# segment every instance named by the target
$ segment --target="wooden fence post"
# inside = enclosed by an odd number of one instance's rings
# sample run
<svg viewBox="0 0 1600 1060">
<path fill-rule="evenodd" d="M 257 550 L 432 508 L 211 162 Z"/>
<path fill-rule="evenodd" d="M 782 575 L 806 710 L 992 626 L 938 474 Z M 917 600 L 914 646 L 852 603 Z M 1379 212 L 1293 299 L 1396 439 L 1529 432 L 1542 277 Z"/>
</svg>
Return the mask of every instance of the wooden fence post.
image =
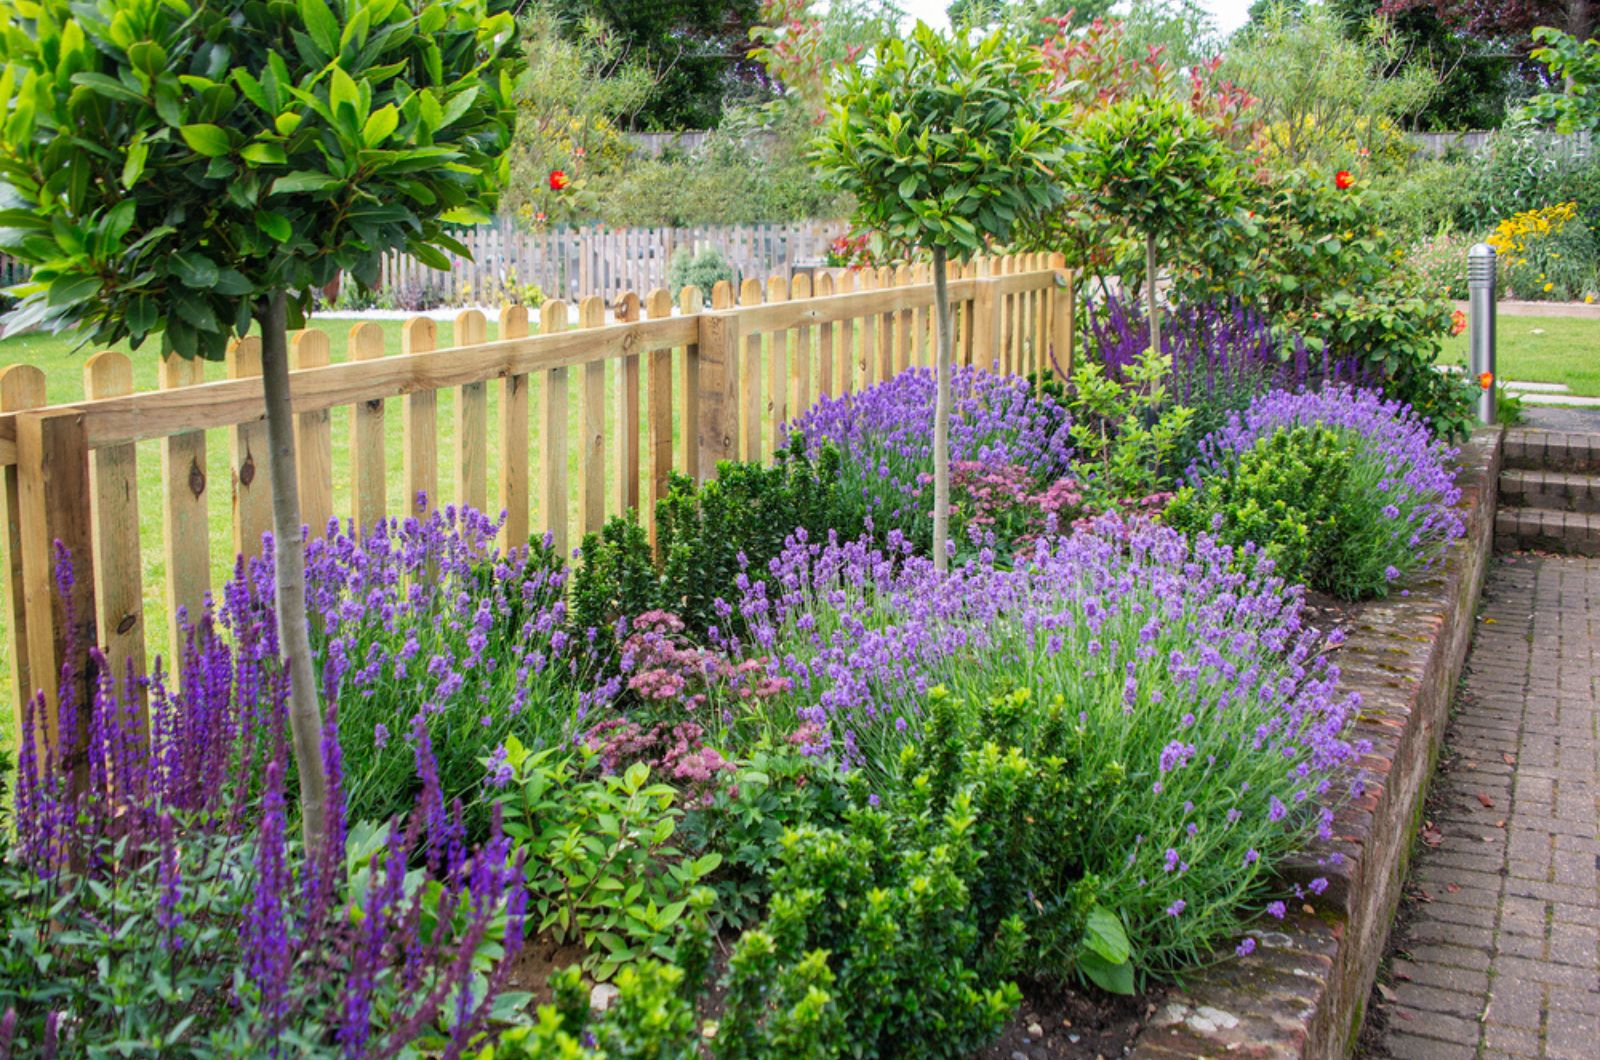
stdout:
<svg viewBox="0 0 1600 1060">
<path fill-rule="evenodd" d="M 499 500 L 506 519 L 502 532 L 502 550 L 506 551 L 527 545 L 530 531 L 529 462 L 530 436 L 528 391 L 529 379 L 526 374 L 506 376 L 501 383 L 500 435 L 501 465 Z M 529 313 L 524 305 L 506 305 L 499 312 L 499 336 L 502 341 L 526 337 L 529 333 Z"/>
<path fill-rule="evenodd" d="M 765 461 L 776 448 L 778 428 L 788 420 L 789 358 L 787 331 L 779 327 L 769 334 L 767 360 L 768 378 L 766 410 L 771 432 L 767 440 L 768 448 L 748 455 L 749 460 Z M 766 289 L 766 301 L 771 304 L 789 300 L 789 286 L 786 276 L 774 275 L 769 278 Z"/>
<path fill-rule="evenodd" d="M 131 670 L 135 679 L 144 676 L 146 667 L 136 445 L 132 443 L 101 447 L 92 453 L 90 475 L 94 519 L 95 613 L 112 680 L 137 698 L 132 705 L 142 732 L 148 732 L 145 694 L 143 687 L 122 685 Z M 84 365 L 85 395 L 92 400 L 133 394 L 133 368 L 126 354 L 108 351 L 95 354 Z"/>
<path fill-rule="evenodd" d="M 699 322 L 698 392 L 699 406 L 696 428 L 698 436 L 698 480 L 704 482 L 715 479 L 717 462 L 735 457 L 738 427 L 737 395 L 739 391 L 740 319 L 736 312 L 717 311 L 715 295 L 713 312 L 701 315 Z M 718 288 L 723 288 L 724 281 L 719 281 Z"/>
<path fill-rule="evenodd" d="M 231 433 L 230 455 L 233 517 L 233 541 L 235 554 L 253 558 L 261 555 L 263 535 L 272 531 L 273 522 L 266 425 L 264 419 L 236 426 Z M 262 371 L 261 339 L 250 335 L 231 344 L 226 356 L 226 370 L 229 379 L 261 377 Z"/>
<path fill-rule="evenodd" d="M 20 468 L 14 464 L 4 468 L 4 496 L 6 508 L 6 569 L 8 580 L 7 646 L 10 652 L 14 682 L 13 713 L 14 723 L 13 732 L 21 736 L 25 704 L 36 689 L 28 659 L 28 638 L 29 622 L 23 573 L 23 554 L 21 541 Z M 46 381 L 43 371 L 31 365 L 12 365 L 0 370 L 0 411 L 15 412 L 43 406 L 46 402 Z"/>
<path fill-rule="evenodd" d="M 673 467 L 673 385 L 672 370 L 673 354 L 671 349 L 659 349 L 649 352 L 646 385 L 647 391 L 646 410 L 649 462 L 647 505 L 642 514 L 654 548 L 656 529 L 655 515 L 658 502 L 666 496 Z M 664 288 L 656 287 L 647 294 L 645 306 L 649 319 L 667 319 L 673 315 L 672 299 Z"/>
<path fill-rule="evenodd" d="M 618 386 L 615 405 L 617 430 L 620 434 L 618 450 L 617 510 L 622 513 L 640 508 L 640 433 L 641 405 L 640 400 L 641 366 L 639 353 L 630 353 L 620 357 L 617 376 Z M 638 294 L 630 290 L 622 294 L 615 304 L 615 319 L 617 323 L 639 321 L 641 304 Z"/>
<path fill-rule="evenodd" d="M 29 614 L 28 637 L 29 667 L 45 693 L 45 715 L 40 726 L 45 744 L 57 748 L 57 761 L 71 763 L 76 785 L 87 777 L 82 751 L 96 675 L 87 652 L 98 643 L 95 619 L 95 581 L 88 440 L 84 413 L 65 409 L 46 409 L 18 414 L 16 439 L 25 603 Z M 60 747 L 59 703 L 68 694 L 79 719 L 75 727 L 74 746 Z M 69 552 L 74 579 L 66 599 L 58 592 L 55 547 L 58 542 Z"/>
<path fill-rule="evenodd" d="M 1051 355 L 1051 368 L 1056 377 L 1064 380 L 1070 378 L 1073 369 L 1075 318 L 1075 273 L 1065 268 L 1065 256 L 1058 253 L 1051 256 L 1050 267 L 1056 271 L 1050 298 Z"/>
<path fill-rule="evenodd" d="M 681 419 L 683 442 L 680 469 L 687 476 L 694 478 L 699 475 L 698 435 L 699 411 L 699 347 L 696 341 L 683 347 Z M 685 316 L 701 314 L 704 307 L 703 294 L 697 286 L 687 284 L 679 293 L 679 313 Z"/>
</svg>

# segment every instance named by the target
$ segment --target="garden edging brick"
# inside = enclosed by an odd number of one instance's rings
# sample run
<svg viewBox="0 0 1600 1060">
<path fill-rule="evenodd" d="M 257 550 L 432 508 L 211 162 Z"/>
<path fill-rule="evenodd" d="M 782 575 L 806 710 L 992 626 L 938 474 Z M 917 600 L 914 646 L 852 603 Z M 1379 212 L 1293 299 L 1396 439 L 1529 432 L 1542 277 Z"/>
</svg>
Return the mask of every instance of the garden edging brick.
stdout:
<svg viewBox="0 0 1600 1060">
<path fill-rule="evenodd" d="M 1499 428 L 1482 428 L 1463 446 L 1458 462 L 1465 536 L 1451 545 L 1439 569 L 1410 587 L 1410 594 L 1373 602 L 1360 610 L 1347 628 L 1348 640 L 1337 652 L 1343 687 L 1362 696 L 1357 735 L 1371 741 L 1365 792 L 1338 812 L 1332 842 L 1321 844 L 1288 874 L 1302 884 L 1319 875 L 1330 881 L 1326 893 L 1284 918 L 1257 928 L 1256 954 L 1199 971 L 1171 992 L 1134 1044 L 1134 1057 L 1338 1057 L 1348 1055 L 1361 1028 L 1367 1001 L 1399 899 L 1419 817 L 1473 629 L 1478 599 L 1493 543 L 1495 506 L 1503 437 Z M 1325 863 L 1334 851 L 1342 855 L 1337 866 Z"/>
</svg>

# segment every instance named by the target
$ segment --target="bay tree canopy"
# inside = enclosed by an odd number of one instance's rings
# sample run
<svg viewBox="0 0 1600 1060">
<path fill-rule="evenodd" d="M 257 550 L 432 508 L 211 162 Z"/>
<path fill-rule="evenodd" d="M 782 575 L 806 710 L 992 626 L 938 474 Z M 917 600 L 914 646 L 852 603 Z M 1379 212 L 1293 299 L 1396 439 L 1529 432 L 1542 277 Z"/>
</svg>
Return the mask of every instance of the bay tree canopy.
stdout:
<svg viewBox="0 0 1600 1060">
<path fill-rule="evenodd" d="M 0 6 L 5 65 L 0 74 L 0 249 L 34 266 L 11 325 L 82 326 L 96 346 L 164 334 L 164 347 L 186 357 L 222 358 L 231 335 L 244 333 L 270 292 L 288 292 L 291 327 L 308 309 L 312 291 L 344 272 L 375 285 L 383 253 L 397 248 L 436 268 L 449 267 L 445 251 L 465 252 L 445 225 L 482 218 L 494 206 L 514 122 L 512 91 L 515 27 L 509 13 L 491 14 L 486 0 L 438 0 L 415 7 L 400 0 L 5 0 Z"/>
</svg>

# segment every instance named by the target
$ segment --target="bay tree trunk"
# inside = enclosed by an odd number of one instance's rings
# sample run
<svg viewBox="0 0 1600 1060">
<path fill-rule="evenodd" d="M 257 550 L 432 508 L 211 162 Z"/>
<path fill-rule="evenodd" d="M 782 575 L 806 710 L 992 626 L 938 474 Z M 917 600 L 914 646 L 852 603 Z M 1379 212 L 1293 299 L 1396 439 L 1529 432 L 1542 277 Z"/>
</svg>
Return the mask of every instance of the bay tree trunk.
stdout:
<svg viewBox="0 0 1600 1060">
<path fill-rule="evenodd" d="M 1146 238 L 1146 283 L 1151 347 L 1159 357 L 1162 351 L 1160 311 L 1157 288 L 1157 275 L 1158 267 L 1157 258 L 1156 237 L 1150 233 Z"/>
<path fill-rule="evenodd" d="M 947 259 L 944 247 L 935 246 L 932 250 L 935 318 L 936 376 L 936 396 L 933 447 L 934 470 L 933 556 L 936 572 L 946 572 L 949 564 L 948 550 L 950 495 L 949 445 L 949 424 L 951 404 L 952 346 L 952 323 L 947 284 Z"/>
<path fill-rule="evenodd" d="M 305 599 L 305 556 L 298 488 L 295 443 L 288 377 L 287 294 L 279 291 L 269 297 L 262 315 L 262 358 L 273 509 L 276 609 L 281 661 L 289 679 L 288 716 L 297 771 L 303 836 L 308 853 L 317 851 L 326 832 L 328 784 L 322 749 L 322 720 L 314 672 Z"/>
</svg>

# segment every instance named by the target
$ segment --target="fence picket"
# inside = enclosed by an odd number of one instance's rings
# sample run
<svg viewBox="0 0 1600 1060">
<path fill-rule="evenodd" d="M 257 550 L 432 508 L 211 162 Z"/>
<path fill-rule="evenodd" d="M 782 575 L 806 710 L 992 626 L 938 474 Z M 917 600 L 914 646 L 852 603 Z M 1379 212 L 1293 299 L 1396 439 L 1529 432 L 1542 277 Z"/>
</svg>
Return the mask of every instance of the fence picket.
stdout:
<svg viewBox="0 0 1600 1060">
<path fill-rule="evenodd" d="M 743 442 L 737 458 L 758 461 L 761 457 L 761 424 L 763 405 L 761 397 L 763 335 L 752 331 L 746 338 L 744 363 L 740 368 L 739 386 L 740 400 L 740 415 L 743 421 Z M 760 306 L 763 302 L 761 280 L 750 276 L 741 283 L 740 307 Z"/>
<path fill-rule="evenodd" d="M 264 420 L 237 425 L 230 434 L 230 473 L 232 490 L 233 542 L 234 554 L 252 558 L 261 554 L 263 536 L 273 529 L 268 447 Z M 226 357 L 227 376 L 231 379 L 259 377 L 262 373 L 261 339 L 251 336 L 232 342 Z"/>
<path fill-rule="evenodd" d="M 4 496 L 6 508 L 6 528 L 5 541 L 9 607 L 7 624 L 7 644 L 12 662 L 14 693 L 12 700 L 14 724 L 13 729 L 20 741 L 25 703 L 35 690 L 27 655 L 29 621 L 22 566 L 21 519 L 19 504 L 20 468 L 14 463 L 4 467 Z M 0 412 L 17 412 L 44 406 L 47 399 L 45 374 L 33 365 L 17 364 L 0 369 Z"/>
<path fill-rule="evenodd" d="M 699 362 L 700 352 L 698 342 L 684 346 L 681 370 L 682 459 L 679 468 L 683 474 L 694 477 L 699 475 Z M 697 285 L 687 285 L 679 291 L 679 313 L 685 316 L 701 314 L 704 307 L 703 294 Z"/>
<path fill-rule="evenodd" d="M 313 537 L 325 534 L 334 513 L 333 500 L 331 410 L 321 409 L 296 415 L 297 476 L 302 519 Z M 328 335 L 322 330 L 309 329 L 296 332 L 291 339 L 291 360 L 295 370 L 323 367 L 330 363 Z"/>
<path fill-rule="evenodd" d="M 437 443 L 437 391 L 419 390 L 406 396 L 402 417 L 403 477 L 405 484 L 404 511 L 420 514 L 439 505 Z M 403 322 L 401 334 L 402 354 L 428 353 L 437 348 L 437 324 L 430 317 L 416 317 Z"/>
<path fill-rule="evenodd" d="M 673 467 L 673 353 L 670 348 L 650 351 L 647 369 L 647 391 L 646 412 L 649 442 L 648 504 L 643 513 L 653 547 L 655 540 L 655 519 L 657 503 L 666 496 Z M 658 287 L 649 292 L 645 300 L 645 307 L 650 320 L 671 318 L 673 311 L 672 300 L 664 288 Z M 686 419 L 684 435 L 692 433 Z"/>
<path fill-rule="evenodd" d="M 528 544 L 530 528 L 529 466 L 530 440 L 528 389 L 530 380 L 525 373 L 503 377 L 500 387 L 500 450 L 499 503 L 506 516 L 502 534 L 502 547 L 505 551 Z M 521 338 L 529 335 L 529 312 L 524 305 L 506 305 L 499 313 L 499 339 L 504 340 Z"/>
<path fill-rule="evenodd" d="M 596 358 L 583 365 L 580 413 L 580 429 L 582 433 L 582 447 L 580 455 L 579 510 L 583 534 L 601 531 L 607 515 L 605 488 L 607 445 L 604 424 L 607 362 Z M 584 298 L 579 306 L 579 327 L 584 329 L 602 327 L 605 322 L 605 299 L 595 295 Z"/>
<path fill-rule="evenodd" d="M 136 682 L 129 687 L 141 729 L 146 732 L 145 691 L 136 681 L 145 675 L 146 660 L 136 445 L 131 443 L 101 447 L 91 454 L 90 473 L 95 551 L 95 617 L 112 678 L 120 684 L 131 673 Z M 132 362 L 121 352 L 108 351 L 95 354 L 84 365 L 84 395 L 91 400 L 125 396 L 134 392 Z"/>
<path fill-rule="evenodd" d="M 818 327 L 818 359 L 817 385 L 819 394 L 832 397 L 837 395 L 834 385 L 834 325 L 830 322 L 825 322 Z M 820 271 L 815 278 L 815 296 L 820 297 L 830 297 L 834 292 L 834 284 L 832 274 Z"/>
<path fill-rule="evenodd" d="M 353 511 L 358 531 L 363 535 L 387 517 L 385 433 L 384 429 L 385 403 L 382 398 L 353 405 L 350 449 L 353 480 Z M 384 354 L 384 335 L 380 325 L 371 321 L 354 325 L 349 329 L 347 341 L 351 361 L 379 360 Z"/>
<path fill-rule="evenodd" d="M 764 459 L 776 445 L 777 426 L 788 421 L 789 413 L 788 397 L 789 383 L 789 357 L 787 332 L 781 328 L 770 332 L 767 357 L 768 379 L 766 410 L 772 436 L 768 440 L 768 449 L 762 450 L 750 459 Z M 767 282 L 766 301 L 771 304 L 787 301 L 789 297 L 788 280 L 782 276 L 771 276 Z"/>
<path fill-rule="evenodd" d="M 812 404 L 813 349 L 811 328 L 803 326 L 797 329 L 796 338 L 791 364 L 794 404 L 790 414 L 799 416 Z M 809 300 L 813 297 L 812 280 L 808 274 L 798 273 L 791 282 L 790 297 L 795 301 Z"/>
<path fill-rule="evenodd" d="M 486 382 L 464 384 L 458 390 L 456 406 L 456 482 L 455 499 L 457 503 L 482 511 L 487 508 L 487 467 L 488 395 Z M 453 344 L 458 347 L 481 345 L 486 341 L 487 323 L 483 312 L 470 308 L 456 315 L 453 328 Z"/>
<path fill-rule="evenodd" d="M 198 621 L 210 583 L 210 549 L 207 507 L 206 439 L 204 431 L 185 431 L 169 436 L 162 445 L 163 512 L 167 616 L 177 616 L 181 608 L 189 621 Z M 204 362 L 168 355 L 161 359 L 159 374 L 162 389 L 175 389 L 204 382 Z M 181 660 L 184 644 L 183 623 L 174 618 L 169 627 L 168 660 Z M 181 678 L 180 670 L 174 666 L 173 673 Z"/>
<path fill-rule="evenodd" d="M 568 485 L 569 463 L 568 428 L 568 369 L 561 367 L 545 372 L 540 387 L 541 471 L 540 516 L 551 536 L 556 555 L 564 560 L 571 557 L 568 530 Z M 546 301 L 540 308 L 541 333 L 558 334 L 568 330 L 568 307 L 563 300 Z"/>
</svg>

